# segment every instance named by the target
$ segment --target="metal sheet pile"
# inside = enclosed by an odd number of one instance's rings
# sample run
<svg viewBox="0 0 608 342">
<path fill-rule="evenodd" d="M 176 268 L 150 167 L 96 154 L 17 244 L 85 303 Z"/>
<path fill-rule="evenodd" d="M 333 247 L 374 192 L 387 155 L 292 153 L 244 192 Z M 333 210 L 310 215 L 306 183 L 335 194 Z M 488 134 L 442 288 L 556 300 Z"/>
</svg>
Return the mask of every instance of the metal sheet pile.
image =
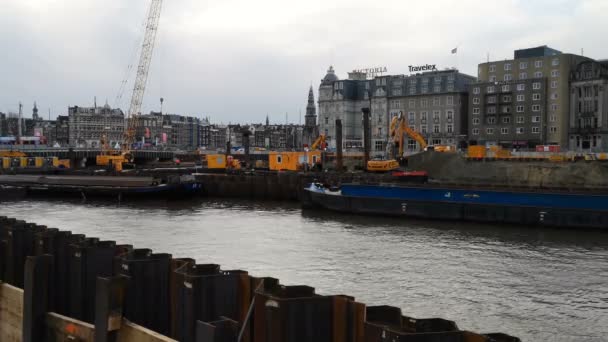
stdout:
<svg viewBox="0 0 608 342">
<path fill-rule="evenodd" d="M 438 318 L 420 319 L 404 316 L 399 308 L 388 306 L 367 306 L 346 295 L 320 295 L 310 286 L 284 286 L 277 279 L 253 277 L 243 270 L 224 270 L 217 264 L 198 264 L 191 258 L 174 258 L 169 254 L 157 254 L 148 249 L 137 249 L 130 245 L 119 244 L 0 216 L 0 280 L 24 289 L 25 306 L 37 309 L 24 309 L 24 341 L 46 341 L 44 320 L 28 320 L 28 315 L 52 312 L 93 324 L 95 328 L 96 341 L 114 341 L 122 321 L 127 320 L 179 341 L 190 342 L 244 341 L 249 342 L 293 342 L 314 341 L 325 342 L 435 341 L 450 342 L 502 342 L 521 341 L 517 338 L 499 333 L 483 334 L 460 330 L 453 321 Z"/>
</svg>

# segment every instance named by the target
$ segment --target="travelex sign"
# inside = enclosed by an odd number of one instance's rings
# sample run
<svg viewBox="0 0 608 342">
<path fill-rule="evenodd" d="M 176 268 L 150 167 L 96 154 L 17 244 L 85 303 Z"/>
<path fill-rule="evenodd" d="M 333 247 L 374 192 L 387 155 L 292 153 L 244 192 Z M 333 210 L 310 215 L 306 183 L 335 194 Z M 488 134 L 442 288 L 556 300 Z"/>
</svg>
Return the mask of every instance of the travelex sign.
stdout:
<svg viewBox="0 0 608 342">
<path fill-rule="evenodd" d="M 426 65 L 415 66 L 411 66 L 413 65 L 408 66 L 410 72 L 423 71 L 437 71 L 436 64 L 431 65 L 429 64 L 424 64 Z"/>
</svg>

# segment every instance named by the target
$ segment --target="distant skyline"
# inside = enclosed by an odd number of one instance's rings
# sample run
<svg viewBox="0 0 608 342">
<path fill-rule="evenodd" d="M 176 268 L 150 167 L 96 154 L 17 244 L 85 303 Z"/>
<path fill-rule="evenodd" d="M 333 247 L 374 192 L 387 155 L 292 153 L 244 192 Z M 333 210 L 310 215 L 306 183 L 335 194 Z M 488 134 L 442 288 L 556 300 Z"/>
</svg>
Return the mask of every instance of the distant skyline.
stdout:
<svg viewBox="0 0 608 342">
<path fill-rule="evenodd" d="M 165 0 L 143 108 L 144 113 L 160 109 L 160 97 L 164 97 L 163 112 L 210 118 L 212 122 L 236 123 L 264 122 L 268 113 L 271 123 L 284 123 L 287 112 L 290 123 L 298 123 L 301 111 L 303 123 L 309 87 L 312 83 L 316 100 L 319 83 L 331 64 L 341 80 L 353 69 L 386 66 L 389 74 L 409 74 L 408 65 L 436 64 L 439 69 L 456 67 L 465 73 L 476 76 L 477 64 L 485 61 L 488 53 L 492 61 L 511 58 L 515 49 L 544 45 L 569 53 L 581 54 L 597 59 L 608 58 L 608 46 L 604 44 L 608 23 L 603 19 L 608 10 L 608 0 L 536 0 L 510 0 L 499 2 L 477 0 L 412 2 L 389 0 L 378 3 L 355 0 L 311 0 L 295 2 L 276 0 L 226 0 L 219 2 L 192 0 L 173 1 Z M 127 111 L 137 60 L 134 50 L 143 37 L 143 24 L 150 0 L 4 0 L 0 14 L 0 45 L 3 49 L 0 71 L 3 83 L 0 93 L 0 112 L 17 112 L 19 100 L 23 103 L 25 116 L 30 118 L 34 100 L 42 117 L 64 115 L 69 105 L 92 106 L 95 95 L 98 105 L 109 104 Z M 133 64 L 121 103 L 114 103 L 129 65 Z M 457 46 L 457 54 L 450 53 Z"/>
</svg>

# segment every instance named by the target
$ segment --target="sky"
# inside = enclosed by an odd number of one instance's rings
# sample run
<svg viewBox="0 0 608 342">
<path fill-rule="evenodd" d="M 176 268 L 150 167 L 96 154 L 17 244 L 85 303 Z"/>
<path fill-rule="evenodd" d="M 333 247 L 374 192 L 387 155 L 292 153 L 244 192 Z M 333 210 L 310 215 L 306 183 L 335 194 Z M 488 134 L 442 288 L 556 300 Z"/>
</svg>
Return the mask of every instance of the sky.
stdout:
<svg viewBox="0 0 608 342">
<path fill-rule="evenodd" d="M 316 98 L 319 85 L 329 66 L 333 65 L 339 78 L 346 78 L 348 70 L 386 66 L 389 74 L 408 74 L 408 65 L 436 64 L 438 68 L 456 67 L 465 73 L 476 76 L 477 64 L 485 61 L 512 58 L 514 49 L 546 45 L 565 52 L 580 54 L 598 59 L 608 58 L 608 47 L 606 43 L 608 2 L 604 0 L 442 0 L 410 1 L 400 0 L 369 1 L 349 0 L 214 0 L 164 0 L 142 111 L 160 110 L 160 97 L 164 98 L 163 112 L 211 118 L 212 123 L 246 123 L 263 122 L 268 114 L 271 123 L 303 122 L 309 86 L 313 86 Z M 68 106 L 93 106 L 95 96 L 99 105 L 108 104 L 126 111 L 131 93 L 149 0 L 0 0 L 0 112 L 18 112 L 18 102 L 23 102 L 25 116 L 29 117 L 35 100 L 43 117 L 66 115 Z M 123 80 L 127 80 L 121 99 L 117 101 Z M 450 54 L 457 47 L 458 54 Z"/>
</svg>

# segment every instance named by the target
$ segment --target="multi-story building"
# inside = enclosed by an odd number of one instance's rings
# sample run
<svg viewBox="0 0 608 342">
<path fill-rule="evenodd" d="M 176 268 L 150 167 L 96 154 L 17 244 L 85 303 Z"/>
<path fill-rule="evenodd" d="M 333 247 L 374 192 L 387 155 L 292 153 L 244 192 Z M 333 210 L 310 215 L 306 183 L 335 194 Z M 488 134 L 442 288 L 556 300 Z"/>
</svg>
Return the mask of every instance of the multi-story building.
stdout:
<svg viewBox="0 0 608 342">
<path fill-rule="evenodd" d="M 69 126 L 69 143 L 73 146 L 93 148 L 99 148 L 101 138 L 105 135 L 108 140 L 109 144 L 113 147 L 117 145 L 119 146 L 123 140 L 123 136 L 125 124 L 125 118 L 123 112 L 119 109 L 113 109 L 107 104 L 102 107 L 80 107 L 76 106 L 68 108 Z"/>
<path fill-rule="evenodd" d="M 390 120 L 397 115 L 405 115 L 409 126 L 423 135 L 429 144 L 444 144 L 455 145 L 464 140 L 467 132 L 467 85 L 474 81 L 474 77 L 461 73 L 456 69 L 437 70 L 409 75 L 380 76 L 368 80 L 365 74 L 358 72 L 349 73 L 349 80 L 339 80 L 331 66 L 321 83 L 319 94 L 319 132 L 327 134 L 330 147 L 335 147 L 335 119 L 342 119 L 344 148 L 359 148 L 363 147 L 362 108 L 371 108 L 370 115 L 372 151 L 384 152 L 388 140 Z M 421 148 L 415 140 L 407 139 L 407 150 L 417 150 Z"/>
<path fill-rule="evenodd" d="M 550 144 L 568 146 L 568 127 L 570 107 L 570 94 L 569 79 L 571 71 L 575 69 L 578 63 L 589 59 L 573 54 L 566 54 L 545 46 L 516 50 L 512 60 L 494 61 L 478 64 L 478 84 L 470 85 L 469 102 L 469 141 L 489 145 L 497 144 L 507 147 L 532 147 L 538 144 Z M 490 88 L 494 86 L 494 92 L 487 92 Z M 493 99 L 496 99 L 496 103 L 490 103 Z"/>
<path fill-rule="evenodd" d="M 223 125 L 211 125 L 209 130 L 209 134 L 210 142 L 208 148 L 213 149 L 225 149 L 227 145 L 226 146 L 227 138 L 227 126 Z"/>
<path fill-rule="evenodd" d="M 155 146 L 160 145 L 188 149 L 195 149 L 202 145 L 202 133 L 201 120 L 194 117 L 185 116 L 174 114 L 163 114 L 159 112 L 150 112 L 150 114 L 138 115 L 136 122 L 136 141 L 145 146 Z"/>
<path fill-rule="evenodd" d="M 578 64 L 571 74 L 570 95 L 569 140 L 569 149 L 576 151 L 608 151 L 608 61 L 583 61 Z"/>
</svg>

